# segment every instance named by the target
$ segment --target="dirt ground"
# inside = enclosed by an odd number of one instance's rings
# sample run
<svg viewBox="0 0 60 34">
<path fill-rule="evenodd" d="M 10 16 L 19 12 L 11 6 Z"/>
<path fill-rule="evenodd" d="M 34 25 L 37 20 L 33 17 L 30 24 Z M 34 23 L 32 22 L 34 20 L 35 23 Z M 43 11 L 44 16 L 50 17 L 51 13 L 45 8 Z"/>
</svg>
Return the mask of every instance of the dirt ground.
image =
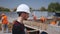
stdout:
<svg viewBox="0 0 60 34">
<path fill-rule="evenodd" d="M 39 22 L 35 21 L 24 21 L 24 25 L 28 25 L 34 27 L 35 27 L 42 30 L 47 30 L 49 34 L 53 31 L 55 33 L 59 34 L 59 32 L 55 31 L 52 27 L 48 29 L 49 26 L 48 25 L 50 21 L 44 22 L 46 23 L 42 23 L 38 21 Z M 14 24 L 10 23 L 8 26 L 10 32 L 13 32 L 12 31 L 12 25 Z M 2 24 L 0 22 L 0 32 L 2 30 L 1 26 Z M 10 33 L 10 34 L 11 34 L 12 33 Z"/>
</svg>

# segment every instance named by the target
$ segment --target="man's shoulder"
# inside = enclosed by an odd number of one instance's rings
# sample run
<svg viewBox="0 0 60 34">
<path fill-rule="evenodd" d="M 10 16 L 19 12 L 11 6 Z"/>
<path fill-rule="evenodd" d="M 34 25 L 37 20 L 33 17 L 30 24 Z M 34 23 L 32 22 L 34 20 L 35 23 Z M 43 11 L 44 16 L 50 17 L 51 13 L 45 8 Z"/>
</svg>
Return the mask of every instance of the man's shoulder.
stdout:
<svg viewBox="0 0 60 34">
<path fill-rule="evenodd" d="M 13 22 L 14 24 L 18 24 L 17 20 L 14 20 Z"/>
</svg>

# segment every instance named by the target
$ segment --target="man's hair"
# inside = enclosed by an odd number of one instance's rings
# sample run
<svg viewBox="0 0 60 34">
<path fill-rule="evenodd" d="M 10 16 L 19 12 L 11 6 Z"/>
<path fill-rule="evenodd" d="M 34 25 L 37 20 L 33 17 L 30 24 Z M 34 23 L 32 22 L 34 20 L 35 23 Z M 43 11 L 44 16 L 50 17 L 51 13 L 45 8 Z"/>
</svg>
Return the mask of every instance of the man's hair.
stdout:
<svg viewBox="0 0 60 34">
<path fill-rule="evenodd" d="M 17 12 L 18 16 L 21 16 L 22 13 L 27 13 L 25 12 Z"/>
<path fill-rule="evenodd" d="M 18 16 L 21 16 L 22 12 L 17 12 Z"/>
</svg>

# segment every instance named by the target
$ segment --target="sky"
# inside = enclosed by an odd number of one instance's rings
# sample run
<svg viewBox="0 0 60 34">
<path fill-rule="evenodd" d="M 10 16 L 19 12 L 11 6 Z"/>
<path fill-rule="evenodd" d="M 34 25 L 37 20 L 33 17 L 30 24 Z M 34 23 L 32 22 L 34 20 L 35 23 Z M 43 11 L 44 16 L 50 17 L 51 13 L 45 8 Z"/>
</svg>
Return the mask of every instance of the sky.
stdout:
<svg viewBox="0 0 60 34">
<path fill-rule="evenodd" d="M 0 6 L 5 7 L 11 9 L 18 7 L 20 4 L 26 4 L 31 7 L 35 9 L 38 9 L 42 7 L 48 8 L 48 5 L 52 2 L 59 2 L 60 4 L 60 0 L 0 0 Z"/>
</svg>

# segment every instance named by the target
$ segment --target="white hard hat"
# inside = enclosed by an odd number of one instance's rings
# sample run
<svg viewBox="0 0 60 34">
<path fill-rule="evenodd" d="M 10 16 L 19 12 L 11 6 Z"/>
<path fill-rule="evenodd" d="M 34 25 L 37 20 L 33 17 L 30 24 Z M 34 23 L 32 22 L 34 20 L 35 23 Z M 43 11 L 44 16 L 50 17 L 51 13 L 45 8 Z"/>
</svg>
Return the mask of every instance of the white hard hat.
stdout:
<svg viewBox="0 0 60 34">
<path fill-rule="evenodd" d="M 26 4 L 22 4 L 18 6 L 16 12 L 23 12 L 30 13 L 30 9 L 29 6 L 26 5 Z"/>
</svg>

